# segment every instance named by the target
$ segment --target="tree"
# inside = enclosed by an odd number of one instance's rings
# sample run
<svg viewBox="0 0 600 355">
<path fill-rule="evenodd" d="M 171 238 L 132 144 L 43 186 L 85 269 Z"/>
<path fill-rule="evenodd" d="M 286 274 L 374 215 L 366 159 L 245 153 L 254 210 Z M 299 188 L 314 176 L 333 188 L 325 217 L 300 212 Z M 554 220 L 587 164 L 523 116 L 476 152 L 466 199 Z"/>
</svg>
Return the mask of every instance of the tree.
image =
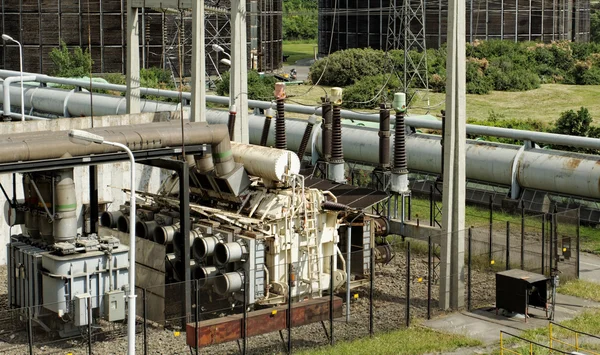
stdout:
<svg viewBox="0 0 600 355">
<path fill-rule="evenodd" d="M 61 40 L 60 48 L 53 48 L 49 55 L 55 67 L 54 71 L 51 73 L 55 76 L 64 77 L 81 77 L 90 75 L 93 62 L 90 54 L 87 49 L 84 53 L 80 47 L 75 47 L 71 53 L 69 50 L 65 42 Z"/>
<path fill-rule="evenodd" d="M 600 43 L 600 11 L 597 9 L 593 9 L 591 10 L 590 19 L 590 39 L 593 43 L 594 42 Z"/>
<path fill-rule="evenodd" d="M 589 131 L 592 118 L 587 108 L 581 107 L 576 113 L 572 110 L 562 112 L 559 118 L 556 122 L 554 132 L 555 133 L 577 136 L 587 136 Z"/>
<path fill-rule="evenodd" d="M 318 28 L 318 17 L 317 0 L 288 0 L 283 2 L 283 38 L 287 40 L 316 40 Z"/>
</svg>

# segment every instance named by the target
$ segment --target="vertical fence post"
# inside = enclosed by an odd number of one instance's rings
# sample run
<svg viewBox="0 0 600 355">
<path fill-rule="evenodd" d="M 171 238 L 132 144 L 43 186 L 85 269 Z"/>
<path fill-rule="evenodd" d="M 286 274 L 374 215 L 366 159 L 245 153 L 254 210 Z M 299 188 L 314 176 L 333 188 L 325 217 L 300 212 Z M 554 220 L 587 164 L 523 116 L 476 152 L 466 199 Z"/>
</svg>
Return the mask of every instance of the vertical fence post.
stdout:
<svg viewBox="0 0 600 355">
<path fill-rule="evenodd" d="M 407 269 L 406 274 L 406 326 L 409 327 L 410 325 L 410 294 L 411 272 L 410 264 L 411 260 L 411 251 L 410 242 L 407 242 L 406 259 L 406 265 Z"/>
<path fill-rule="evenodd" d="M 375 270 L 374 272 L 375 264 L 374 258 L 375 256 L 374 249 L 372 246 L 370 256 L 370 279 L 369 302 L 369 333 L 372 338 L 374 335 L 374 327 L 373 310 L 374 304 L 373 306 L 374 294 L 374 284 Z"/>
<path fill-rule="evenodd" d="M 410 194 L 408 197 L 408 220 L 412 220 L 412 197 Z"/>
<path fill-rule="evenodd" d="M 143 301 L 142 299 L 143 305 L 143 354 L 146 355 L 148 354 L 147 343 L 148 343 L 147 332 L 147 292 L 146 288 L 143 288 L 142 291 Z M 197 338 L 197 330 L 196 332 L 196 340 Z"/>
<path fill-rule="evenodd" d="M 545 255 L 546 251 L 545 246 L 545 230 L 546 226 L 545 221 L 546 217 L 545 213 L 542 217 L 541 243 L 542 245 L 541 248 L 541 273 L 542 275 L 546 275 L 545 270 Z"/>
<path fill-rule="evenodd" d="M 242 354 L 245 355 L 247 354 L 247 332 L 248 328 L 247 327 L 247 320 L 248 316 L 247 312 L 248 306 L 248 287 L 249 289 L 248 273 L 244 270 L 244 281 L 243 285 L 244 289 L 243 296 L 244 297 L 243 302 L 243 308 L 244 306 L 243 313 L 243 349 Z M 290 338 L 290 333 L 288 333 L 288 340 L 291 345 Z"/>
<path fill-rule="evenodd" d="M 558 268 L 558 223 L 557 208 L 555 204 L 554 208 L 553 219 L 554 219 L 553 224 L 553 229 L 552 233 L 553 243 L 552 257 L 554 260 L 554 266 L 557 270 Z"/>
<path fill-rule="evenodd" d="M 472 288 L 472 229 L 473 227 L 471 226 L 468 231 L 468 259 L 467 263 L 468 267 L 468 277 L 467 302 L 467 310 L 471 312 Z"/>
<path fill-rule="evenodd" d="M 507 221 L 506 224 L 506 270 L 509 270 L 510 268 L 510 221 Z"/>
<path fill-rule="evenodd" d="M 88 355 L 92 355 L 92 320 L 93 322 L 92 315 L 92 298 L 90 295 L 87 300 L 87 314 L 88 322 L 87 326 L 88 336 Z"/>
<path fill-rule="evenodd" d="M 431 304 L 432 282 L 432 245 L 431 236 L 428 236 L 428 258 L 427 265 L 428 263 L 427 283 L 428 281 L 427 288 L 427 319 L 431 319 Z"/>
<path fill-rule="evenodd" d="M 288 266 L 288 307 L 286 315 L 287 331 L 288 335 L 287 342 L 287 348 L 288 354 L 291 354 L 292 348 L 291 331 L 292 323 L 291 325 L 292 297 L 292 286 L 293 284 L 292 279 L 293 269 L 293 265 L 291 262 Z"/>
<path fill-rule="evenodd" d="M 195 354 L 198 355 L 199 353 L 199 338 L 198 340 L 199 328 L 200 306 L 200 284 L 198 279 L 196 279 L 195 282 L 195 330 L 194 334 Z"/>
<path fill-rule="evenodd" d="M 433 185 L 430 185 L 430 189 L 429 208 L 429 212 L 430 226 L 434 226 L 434 189 Z"/>
<path fill-rule="evenodd" d="M 493 255 L 492 256 L 493 248 L 493 198 L 490 194 L 489 201 L 489 242 L 488 251 L 489 257 L 488 264 L 491 263 Z"/>
<path fill-rule="evenodd" d="M 330 328 L 329 332 L 330 336 L 330 345 L 333 346 L 335 342 L 334 341 L 334 325 L 333 321 L 334 317 L 334 281 L 334 260 L 335 256 L 333 253 L 330 258 L 330 293 L 329 316 L 329 322 Z"/>
<path fill-rule="evenodd" d="M 576 278 L 579 279 L 580 273 L 580 208 L 577 209 L 576 231 Z"/>
<path fill-rule="evenodd" d="M 27 310 L 27 331 L 29 347 L 29 355 L 33 355 L 33 341 L 32 320 L 32 307 L 28 307 Z"/>
<path fill-rule="evenodd" d="M 524 253 L 525 255 L 525 211 L 524 204 L 522 201 L 521 206 L 521 239 L 520 254 L 521 252 L 520 262 L 521 270 L 524 270 L 525 258 Z"/>
<path fill-rule="evenodd" d="M 549 243 L 548 249 L 549 265 L 549 272 L 552 273 L 553 267 L 553 258 L 554 260 L 553 253 L 553 233 L 554 215 L 550 213 L 549 218 L 549 237 L 548 235 Z"/>
</svg>

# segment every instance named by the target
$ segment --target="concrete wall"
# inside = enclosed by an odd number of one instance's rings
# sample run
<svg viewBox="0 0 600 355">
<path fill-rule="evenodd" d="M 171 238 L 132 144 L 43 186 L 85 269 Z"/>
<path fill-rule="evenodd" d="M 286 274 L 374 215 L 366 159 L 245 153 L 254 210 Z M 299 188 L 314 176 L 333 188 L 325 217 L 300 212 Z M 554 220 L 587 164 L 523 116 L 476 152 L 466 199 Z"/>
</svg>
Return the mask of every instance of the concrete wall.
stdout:
<svg viewBox="0 0 600 355">
<path fill-rule="evenodd" d="M 127 195 L 120 190 L 124 188 L 130 188 L 130 165 L 128 161 L 119 163 L 98 165 L 98 177 L 99 201 L 110 202 L 108 209 L 115 209 L 129 199 Z M 91 128 L 91 117 L 77 117 L 38 121 L 12 122 L 0 123 L 0 135 L 5 137 L 15 133 L 42 131 L 54 131 Z M 123 126 L 154 122 L 165 121 L 172 118 L 170 113 L 145 113 L 137 115 L 126 115 L 94 117 L 94 127 L 109 126 Z M 170 175 L 170 171 L 137 164 L 135 188 L 141 191 L 156 191 L 164 179 Z M 78 204 L 78 219 L 80 233 L 84 220 L 84 213 L 83 204 L 89 203 L 89 167 L 75 167 L 74 174 Z M 0 243 L 4 246 L 8 243 L 11 234 L 17 234 L 21 232 L 21 228 L 17 226 L 11 228 L 7 222 L 8 204 L 4 195 L 0 193 L 0 203 L 3 208 L 0 220 Z M 13 174 L 0 174 L 0 182 L 8 194 L 12 199 L 13 183 Z M 23 200 L 22 184 L 22 174 L 16 174 L 15 179 L 17 194 L 17 199 Z M 1 247 L 0 252 L 0 265 L 6 265 L 6 247 Z"/>
</svg>

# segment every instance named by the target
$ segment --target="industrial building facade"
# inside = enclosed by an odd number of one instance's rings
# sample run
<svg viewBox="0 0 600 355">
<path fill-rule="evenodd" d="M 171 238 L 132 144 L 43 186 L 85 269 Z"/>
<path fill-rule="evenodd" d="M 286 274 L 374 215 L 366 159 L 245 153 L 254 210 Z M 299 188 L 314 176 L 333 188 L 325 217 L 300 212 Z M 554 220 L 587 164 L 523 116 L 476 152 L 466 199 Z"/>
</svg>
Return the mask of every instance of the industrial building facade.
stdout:
<svg viewBox="0 0 600 355">
<path fill-rule="evenodd" d="M 548 42 L 560 40 L 587 42 L 590 37 L 590 0 L 466 0 L 466 41 L 498 39 L 520 41 L 535 41 Z M 319 0 L 319 54 L 323 55 L 343 49 L 352 48 L 360 48 L 387 49 L 388 28 L 395 26 L 391 6 L 404 7 L 405 0 Z M 407 0 L 412 8 L 419 7 L 419 1 L 423 1 L 426 48 L 438 48 L 446 42 L 447 34 L 448 0 Z M 420 32 L 413 21 L 412 33 Z M 398 28 L 400 19 L 396 19 L 396 28 Z"/>
<path fill-rule="evenodd" d="M 49 55 L 50 51 L 60 45 L 61 39 L 70 48 L 79 47 L 90 50 L 94 62 L 93 69 L 94 73 L 125 72 L 126 54 L 127 0 L 2 0 L 0 31 L 11 36 L 23 44 L 24 70 L 28 72 L 50 73 L 54 67 Z M 146 8 L 140 10 L 139 23 L 144 32 L 140 34 L 140 64 L 142 68 L 159 67 L 179 71 L 179 57 L 183 58 L 184 75 L 189 75 L 192 37 L 191 12 L 186 10 Z M 282 61 L 282 0 L 247 0 L 248 60 L 254 59 L 253 67 L 261 71 L 270 71 L 280 68 Z M 206 1 L 206 5 L 216 5 L 213 9 L 209 6 L 206 11 L 205 32 L 207 47 L 207 70 L 214 72 L 224 54 L 210 51 L 210 44 L 219 44 L 229 52 L 230 34 L 229 10 L 230 0 Z M 19 70 L 19 48 L 15 43 L 5 42 L 0 47 L 0 60 L 4 69 Z M 182 56 L 177 49 L 182 48 Z"/>
</svg>

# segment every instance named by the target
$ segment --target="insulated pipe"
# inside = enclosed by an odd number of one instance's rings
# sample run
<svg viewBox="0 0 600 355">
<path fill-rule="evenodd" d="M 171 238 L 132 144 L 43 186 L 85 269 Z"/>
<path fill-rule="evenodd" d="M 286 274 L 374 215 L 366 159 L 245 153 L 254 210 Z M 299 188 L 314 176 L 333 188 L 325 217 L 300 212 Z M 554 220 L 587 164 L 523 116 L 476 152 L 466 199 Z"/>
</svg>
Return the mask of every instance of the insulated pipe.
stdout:
<svg viewBox="0 0 600 355">
<path fill-rule="evenodd" d="M 178 146 L 184 144 L 188 145 L 199 144 L 211 144 L 212 152 L 217 176 L 226 175 L 235 168 L 227 127 L 223 125 L 209 125 L 204 122 L 184 122 L 184 129 L 187 133 L 183 143 L 181 134 L 181 122 L 173 121 L 166 125 L 160 125 L 159 129 L 150 124 L 135 125 L 135 129 L 122 130 L 118 127 L 105 127 L 92 130 L 95 134 L 103 136 L 106 140 L 127 145 L 131 150 L 150 149 Z M 117 152 L 120 148 L 108 145 L 93 144 L 85 146 L 70 142 L 67 131 L 50 132 L 44 137 L 23 138 L 18 141 L 8 141 L 0 142 L 0 163 L 20 161 L 55 159 L 60 158 L 67 153 L 74 157 L 84 155 Z"/>
<path fill-rule="evenodd" d="M 77 219 L 76 215 L 77 205 L 77 199 L 75 189 L 75 184 L 73 178 L 73 168 L 58 170 L 55 179 L 56 207 L 55 205 L 56 216 L 53 223 L 53 230 L 54 242 L 71 242 L 76 238 L 77 232 Z"/>
<path fill-rule="evenodd" d="M 246 257 L 247 257 L 248 249 L 245 243 L 238 240 L 238 241 L 227 243 L 220 243 L 215 246 L 215 259 L 216 263 L 220 265 L 224 265 L 230 263 L 240 261 Z"/>
<path fill-rule="evenodd" d="M 217 276 L 214 282 L 214 288 L 216 293 L 220 295 L 226 295 L 229 293 L 240 291 L 242 289 L 244 282 L 244 277 L 243 272 L 239 271 L 230 272 L 223 274 Z"/>
<path fill-rule="evenodd" d="M 100 222 L 103 227 L 111 228 L 112 229 L 117 228 L 117 222 L 119 217 L 123 216 L 123 213 L 120 211 L 105 211 L 107 212 L 103 212 L 100 218 Z"/>
<path fill-rule="evenodd" d="M 562 145 L 593 149 L 600 149 L 600 140 L 593 138 L 572 136 L 549 133 L 519 130 L 495 127 L 473 125 L 467 124 L 466 128 L 467 134 L 472 135 L 491 136 L 509 138 L 522 141 L 527 140 L 539 143 Z M 58 109 L 46 111 L 39 106 L 38 111 L 61 115 L 68 103 L 63 99 L 69 92 L 65 90 L 46 88 L 37 88 L 36 99 L 45 102 L 43 106 L 51 106 Z M 55 83 L 65 85 L 72 85 L 90 89 L 90 82 L 85 80 L 60 78 L 34 73 L 23 73 L 36 76 L 35 81 L 42 83 Z M 411 127 L 441 130 L 442 122 L 416 117 L 406 117 L 405 124 Z M 179 106 L 166 103 L 146 101 L 142 100 L 142 112 L 177 111 Z M 341 110 L 341 118 L 369 122 L 379 122 L 379 115 L 360 113 L 347 110 Z M 323 109 L 301 105 L 285 104 L 285 111 L 305 114 L 322 114 Z M 180 98 L 179 91 L 145 88 L 141 88 L 141 94 L 173 98 Z M 96 96 L 105 96 L 111 99 L 101 104 L 107 104 L 111 107 L 120 105 L 123 100 L 122 97 L 94 93 L 94 114 L 99 116 L 99 110 L 103 111 L 107 107 L 96 107 Z M 126 92 L 127 88 L 125 85 L 93 83 L 93 88 L 122 92 Z M 207 102 L 228 106 L 230 102 L 229 97 L 206 95 Z M 266 109 L 272 107 L 270 102 L 254 100 L 248 100 L 248 107 Z M 80 101 L 83 106 L 87 105 L 89 110 L 89 93 L 80 93 L 76 101 Z M 20 99 L 20 88 L 10 86 L 10 95 L 13 101 Z M 0 77 L 8 77 L 21 75 L 19 71 L 0 70 Z M 183 92 L 183 99 L 191 100 L 191 93 Z M 31 100 L 25 99 L 26 103 L 31 103 Z M 32 89 L 26 89 L 26 93 Z"/>
<path fill-rule="evenodd" d="M 192 246 L 194 259 L 201 261 L 213 255 L 214 255 L 216 245 L 220 243 L 222 239 L 216 236 L 207 236 L 209 237 L 199 238 L 195 239 Z"/>
<path fill-rule="evenodd" d="M 36 76 L 24 76 L 22 77 L 18 76 L 9 77 L 3 80 L 3 86 L 3 113 L 6 117 L 11 115 L 11 110 L 10 85 L 14 82 L 32 81 L 36 79 Z M 21 91 L 22 87 L 18 87 L 19 91 Z M 19 94 L 19 101 L 21 100 L 21 96 Z M 24 104 L 20 106 L 24 108 Z M 21 114 L 23 115 L 26 113 L 24 112 Z M 18 103 L 21 104 L 21 102 Z"/>
</svg>

